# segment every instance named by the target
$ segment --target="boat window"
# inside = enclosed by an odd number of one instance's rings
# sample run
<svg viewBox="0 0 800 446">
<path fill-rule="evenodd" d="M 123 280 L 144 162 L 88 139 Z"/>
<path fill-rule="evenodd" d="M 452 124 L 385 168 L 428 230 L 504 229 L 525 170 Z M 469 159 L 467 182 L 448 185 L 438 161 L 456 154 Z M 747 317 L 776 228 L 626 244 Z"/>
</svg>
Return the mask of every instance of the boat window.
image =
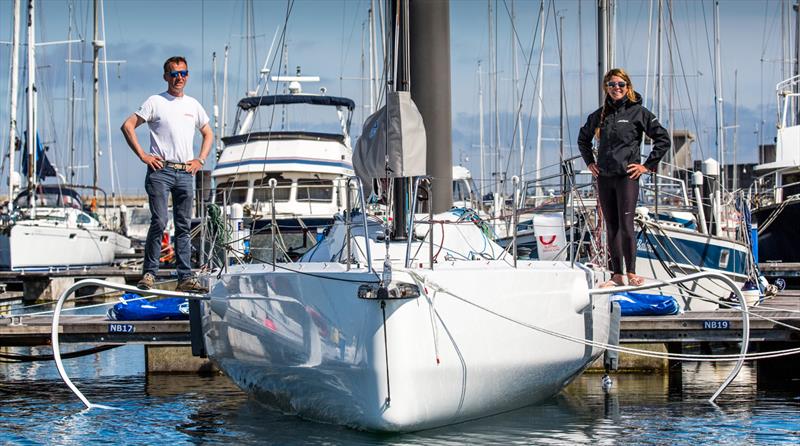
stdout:
<svg viewBox="0 0 800 446">
<path fill-rule="evenodd" d="M 337 111 L 337 107 L 311 104 L 282 104 L 284 105 L 260 107 L 256 110 L 249 132 L 288 132 L 303 131 L 328 133 L 341 135 L 343 131 Z"/>
<path fill-rule="evenodd" d="M 88 215 L 84 213 L 82 213 L 77 216 L 77 222 L 80 224 L 87 224 L 92 222 L 92 218 Z"/>
<path fill-rule="evenodd" d="M 241 203 L 246 203 L 247 191 L 249 186 L 248 181 L 244 180 L 245 181 L 229 181 L 216 185 L 216 195 L 215 202 L 219 204 L 226 203 L 226 204 Z M 227 196 L 227 200 L 223 200 L 223 196 Z"/>
<path fill-rule="evenodd" d="M 453 201 L 469 202 L 470 198 L 469 189 L 467 183 L 463 180 L 457 180 L 453 182 Z"/>
<path fill-rule="evenodd" d="M 728 265 L 730 255 L 730 251 L 726 249 L 723 249 L 720 253 L 719 263 L 718 264 L 719 268 L 726 269 Z"/>
<path fill-rule="evenodd" d="M 297 201 L 314 202 L 329 202 L 332 200 L 333 192 L 333 180 L 305 179 L 299 179 L 298 184 Z"/>
<path fill-rule="evenodd" d="M 133 224 L 140 225 L 149 224 L 151 220 L 151 214 L 149 208 L 138 208 L 134 209 L 131 209 L 129 216 L 129 224 Z"/>
<path fill-rule="evenodd" d="M 275 202 L 288 202 L 290 198 L 292 183 L 292 179 L 286 179 L 280 176 L 272 175 L 268 175 L 260 179 L 254 181 L 254 185 L 253 202 L 268 203 L 271 201 L 271 189 L 269 186 L 269 181 L 271 178 L 275 178 L 277 182 L 275 193 Z"/>
</svg>

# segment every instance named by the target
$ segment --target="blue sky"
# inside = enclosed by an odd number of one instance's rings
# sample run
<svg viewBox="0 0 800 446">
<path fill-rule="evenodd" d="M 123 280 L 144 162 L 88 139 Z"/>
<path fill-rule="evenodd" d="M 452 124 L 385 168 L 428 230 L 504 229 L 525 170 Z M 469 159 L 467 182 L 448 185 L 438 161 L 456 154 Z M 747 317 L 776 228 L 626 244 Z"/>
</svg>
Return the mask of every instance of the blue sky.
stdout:
<svg viewBox="0 0 800 446">
<path fill-rule="evenodd" d="M 178 54 L 188 57 L 191 76 L 186 92 L 200 100 L 210 113 L 212 105 L 211 53 L 216 50 L 221 73 L 223 47 L 230 44 L 228 116 L 232 119 L 235 101 L 245 93 L 246 74 L 262 64 L 272 39 L 286 17 L 287 1 L 253 1 L 253 13 L 256 38 L 249 41 L 256 55 L 249 71 L 245 62 L 245 2 L 238 0 L 203 1 L 105 0 L 106 48 L 108 60 L 126 60 L 124 64 L 108 66 L 111 150 L 105 124 L 101 130 L 101 186 L 110 191 L 109 157 L 113 150 L 116 182 L 122 193 L 143 193 L 144 166 L 131 153 L 118 130 L 121 122 L 151 94 L 165 90 L 160 70 L 165 58 Z M 726 126 L 733 126 L 735 91 L 738 98 L 737 160 L 755 162 L 757 143 L 774 139 L 775 108 L 774 85 L 782 78 L 781 69 L 781 0 L 721 0 L 720 8 L 723 93 Z M 362 43 L 369 4 L 367 0 L 297 1 L 293 4 L 286 35 L 290 73 L 300 64 L 304 74 L 319 75 L 323 81 L 309 88 L 327 87 L 328 94 L 349 96 L 362 106 L 365 102 L 361 67 Z M 665 84 L 662 93 L 661 122 L 696 132 L 695 158 L 708 157 L 715 153 L 714 93 L 711 38 L 713 3 L 707 0 L 674 0 L 670 35 L 673 64 L 664 50 Z M 554 10 L 563 17 L 563 70 L 565 79 L 566 145 L 570 151 L 585 115 L 597 107 L 595 0 L 580 2 L 571 0 L 545 1 L 548 16 L 545 36 L 543 166 L 557 160 L 557 142 L 559 115 L 559 72 Z M 488 3 L 484 0 L 452 0 L 451 5 L 451 47 L 454 162 L 463 162 L 478 176 L 478 61 L 482 63 L 486 149 L 494 138 L 489 81 Z M 66 45 L 40 47 L 38 63 L 40 128 L 51 148 L 50 155 L 63 173 L 68 163 Z M 646 98 L 651 105 L 655 52 L 655 24 L 649 34 L 648 14 L 655 1 L 626 0 L 618 2 L 616 64 L 630 71 L 637 90 L 642 92 L 650 74 L 651 93 Z M 521 93 L 523 138 L 526 149 L 526 170 L 531 171 L 537 129 L 534 96 L 539 58 L 538 17 L 539 1 L 515 1 L 518 68 L 518 89 Z M 492 1 L 496 29 L 499 136 L 503 170 L 518 171 L 517 136 L 513 142 L 515 152 L 508 158 L 514 132 L 510 20 L 511 0 Z M 38 41 L 66 40 L 69 26 L 69 4 L 73 4 L 73 33 L 91 41 L 91 3 L 86 0 L 42 0 L 38 2 Z M 76 102 L 77 164 L 88 166 L 91 154 L 91 64 L 73 65 L 81 101 Z M 8 128 L 8 68 L 0 72 L 0 135 L 3 153 L 7 154 Z M 0 41 L 10 41 L 12 0 L 0 0 Z M 73 57 L 91 58 L 89 43 L 73 45 Z M 91 167 L 78 168 L 79 183 L 91 183 Z M 9 66 L 9 45 L 0 45 L 0 66 Z M 356 113 L 352 133 L 358 134 L 363 113 Z M 727 147 L 733 148 L 733 130 L 727 130 Z M 670 94 L 668 79 L 676 81 Z M 146 142 L 146 129 L 138 134 Z"/>
</svg>

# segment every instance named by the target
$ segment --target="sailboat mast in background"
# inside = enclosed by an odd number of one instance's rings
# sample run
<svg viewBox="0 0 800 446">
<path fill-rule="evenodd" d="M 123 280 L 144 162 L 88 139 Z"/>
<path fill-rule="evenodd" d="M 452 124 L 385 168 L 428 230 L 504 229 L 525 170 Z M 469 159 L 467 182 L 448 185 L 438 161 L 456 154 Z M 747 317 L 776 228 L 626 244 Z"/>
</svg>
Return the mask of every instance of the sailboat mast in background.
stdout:
<svg viewBox="0 0 800 446">
<path fill-rule="evenodd" d="M 9 136 L 9 166 L 8 189 L 8 198 L 9 206 L 13 206 L 13 201 L 16 189 L 14 170 L 15 152 L 18 139 L 17 118 L 17 101 L 19 77 L 19 53 L 20 43 L 19 39 L 20 27 L 20 6 L 21 0 L 14 0 L 13 9 L 13 29 L 11 55 L 11 77 L 10 81 Z"/>
</svg>

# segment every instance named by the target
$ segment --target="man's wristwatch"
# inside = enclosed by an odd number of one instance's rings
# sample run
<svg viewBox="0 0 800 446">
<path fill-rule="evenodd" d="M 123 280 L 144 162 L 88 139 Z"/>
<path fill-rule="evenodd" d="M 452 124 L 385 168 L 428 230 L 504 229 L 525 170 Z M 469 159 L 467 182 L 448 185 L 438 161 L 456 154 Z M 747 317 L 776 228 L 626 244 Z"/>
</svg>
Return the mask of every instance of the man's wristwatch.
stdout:
<svg viewBox="0 0 800 446">
<path fill-rule="evenodd" d="M 205 160 L 201 158 L 196 159 L 199 161 L 202 166 L 206 165 L 205 164 Z"/>
</svg>

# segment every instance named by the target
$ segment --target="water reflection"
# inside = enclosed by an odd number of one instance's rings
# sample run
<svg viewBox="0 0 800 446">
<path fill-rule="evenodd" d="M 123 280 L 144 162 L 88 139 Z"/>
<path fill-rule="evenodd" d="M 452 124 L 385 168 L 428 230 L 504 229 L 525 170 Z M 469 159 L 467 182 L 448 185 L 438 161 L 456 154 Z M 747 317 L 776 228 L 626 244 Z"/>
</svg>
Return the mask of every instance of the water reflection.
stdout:
<svg viewBox="0 0 800 446">
<path fill-rule="evenodd" d="M 382 435 L 305 421 L 270 410 L 246 395 L 223 376 L 203 377 L 192 375 L 144 375 L 134 356 L 141 353 L 122 349 L 72 361 L 71 368 L 81 367 L 75 383 L 95 403 L 114 406 L 123 410 L 81 410 L 81 404 L 58 379 L 51 362 L 37 365 L 0 364 L 0 443 L 84 445 L 99 442 L 118 444 L 299 444 L 423 444 L 427 445 L 476 444 L 694 444 L 711 441 L 722 444 L 800 443 L 800 398 L 795 394 L 757 391 L 752 367 L 747 367 L 720 399 L 717 409 L 706 402 L 729 370 L 726 365 L 685 365 L 683 382 L 679 393 L 671 392 L 667 375 L 616 375 L 611 392 L 602 391 L 600 375 L 587 374 L 579 378 L 562 393 L 540 405 L 458 425 L 404 435 Z"/>
</svg>

